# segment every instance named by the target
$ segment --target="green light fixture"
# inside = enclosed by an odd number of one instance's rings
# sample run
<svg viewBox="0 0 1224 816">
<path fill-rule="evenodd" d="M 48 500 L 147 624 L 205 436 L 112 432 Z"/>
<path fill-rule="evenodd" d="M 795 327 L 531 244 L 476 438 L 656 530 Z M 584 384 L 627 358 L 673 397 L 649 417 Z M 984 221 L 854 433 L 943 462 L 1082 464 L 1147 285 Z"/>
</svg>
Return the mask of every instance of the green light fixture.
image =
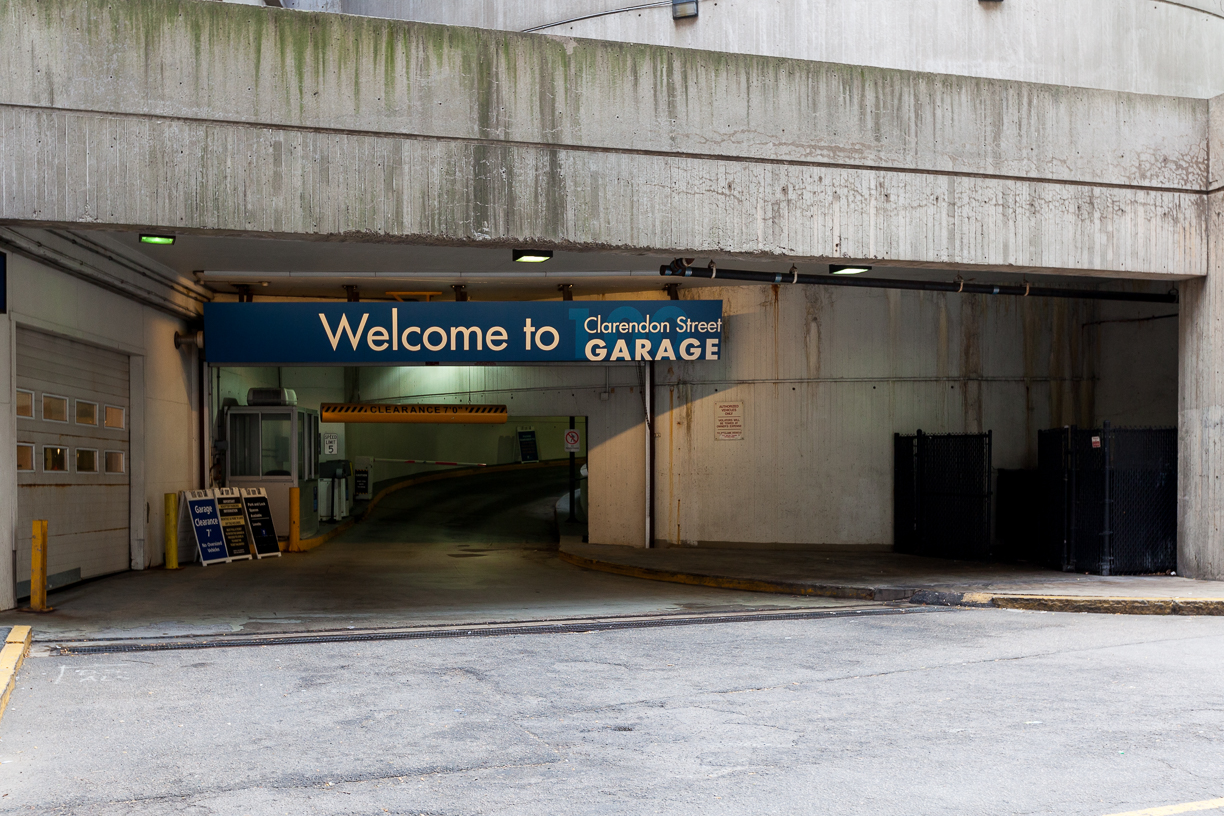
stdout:
<svg viewBox="0 0 1224 816">
<path fill-rule="evenodd" d="M 830 274 L 837 275 L 856 275 L 871 271 L 871 266 L 859 265 L 830 265 L 829 270 Z"/>
<path fill-rule="evenodd" d="M 176 239 L 174 235 L 145 234 L 139 234 L 140 242 L 145 244 L 162 245 L 173 245 Z"/>
<path fill-rule="evenodd" d="M 549 250 L 539 250 L 517 249 L 513 251 L 513 259 L 515 262 L 534 263 L 541 263 L 549 260 L 553 257 L 553 252 Z"/>
</svg>

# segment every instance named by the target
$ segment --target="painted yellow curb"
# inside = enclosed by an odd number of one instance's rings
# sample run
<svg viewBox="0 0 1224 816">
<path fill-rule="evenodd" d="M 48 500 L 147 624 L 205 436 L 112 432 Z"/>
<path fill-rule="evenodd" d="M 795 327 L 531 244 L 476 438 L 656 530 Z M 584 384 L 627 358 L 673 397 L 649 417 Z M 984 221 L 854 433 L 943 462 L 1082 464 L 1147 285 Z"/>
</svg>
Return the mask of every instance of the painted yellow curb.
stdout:
<svg viewBox="0 0 1224 816">
<path fill-rule="evenodd" d="M 1140 598 L 1040 595 L 1003 595 L 995 594 L 989 596 L 989 604 L 999 608 L 1025 610 L 1140 615 L 1182 615 L 1215 616 L 1224 615 L 1224 600 L 1183 598 Z"/>
<path fill-rule="evenodd" d="M 1224 599 L 1068 595 L 973 592 L 958 593 L 954 591 L 922 589 L 915 592 L 910 599 L 911 603 L 926 605 L 988 607 L 1032 611 L 1145 615 L 1224 616 Z"/>
<path fill-rule="evenodd" d="M 313 549 L 325 543 L 345 531 L 351 528 L 356 522 L 356 518 L 350 518 L 333 529 L 322 535 L 307 539 L 300 539 L 297 543 L 297 547 L 289 547 L 286 552 L 302 553 Z"/>
<path fill-rule="evenodd" d="M 1110 816 L 1171 816 L 1184 813 L 1224 808 L 1224 797 L 1210 800 L 1166 806 L 1161 806 L 1115 814 Z"/>
<path fill-rule="evenodd" d="M 13 626 L 6 638 L 4 646 L 0 651 L 0 707 L 0 718 L 3 715 L 15 686 L 17 673 L 29 651 L 32 638 L 31 626 Z"/>
<path fill-rule="evenodd" d="M 560 551 L 559 558 L 568 563 L 588 569 L 637 578 L 726 589 L 796 595 L 804 595 L 862 600 L 893 600 L 891 588 L 858 587 L 838 585 L 821 585 L 695 574 L 628 565 L 596 560 Z"/>
</svg>

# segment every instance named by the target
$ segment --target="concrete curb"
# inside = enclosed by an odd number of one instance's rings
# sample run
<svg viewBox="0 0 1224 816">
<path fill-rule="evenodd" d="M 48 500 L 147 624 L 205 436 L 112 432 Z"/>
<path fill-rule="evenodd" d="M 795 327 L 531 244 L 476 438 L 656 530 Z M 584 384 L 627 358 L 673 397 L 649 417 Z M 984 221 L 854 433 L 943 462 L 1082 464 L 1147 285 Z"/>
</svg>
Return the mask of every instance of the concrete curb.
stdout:
<svg viewBox="0 0 1224 816">
<path fill-rule="evenodd" d="M 1091 596 L 1044 595 L 924 590 L 893 586 L 880 587 L 820 584 L 688 573 L 609 562 L 576 555 L 562 550 L 558 554 L 561 560 L 583 568 L 643 579 L 736 590 L 827 597 L 871 601 L 891 601 L 906 600 L 917 605 L 949 606 L 1108 614 L 1152 615 L 1224 616 L 1224 599 L 1095 597 Z"/>
<path fill-rule="evenodd" d="M 1211 599 L 1138 597 L 1140 598 L 1017 594 L 970 592 L 963 593 L 919 590 L 910 599 L 911 603 L 929 605 L 984 607 L 1038 611 L 1144 615 L 1224 616 L 1224 600 Z"/>
<path fill-rule="evenodd" d="M 3 647 L 0 651 L 0 717 L 2 717 L 15 687 L 16 676 L 29 652 L 32 636 L 31 627 L 27 625 L 12 627 L 7 636 Z"/>
<path fill-rule="evenodd" d="M 887 601 L 906 600 L 914 591 L 903 587 L 881 587 L 816 584 L 688 573 L 622 564 L 592 559 L 561 551 L 558 554 L 561 560 L 582 568 L 644 579 L 728 589 L 794 595 L 804 595 L 874 601 Z"/>
</svg>

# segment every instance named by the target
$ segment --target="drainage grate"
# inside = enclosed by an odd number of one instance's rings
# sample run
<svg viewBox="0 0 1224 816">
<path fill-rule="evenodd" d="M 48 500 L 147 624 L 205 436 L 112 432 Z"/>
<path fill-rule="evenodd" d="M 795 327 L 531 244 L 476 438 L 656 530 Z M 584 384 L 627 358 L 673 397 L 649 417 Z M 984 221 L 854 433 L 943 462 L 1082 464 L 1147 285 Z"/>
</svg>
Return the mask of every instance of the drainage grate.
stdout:
<svg viewBox="0 0 1224 816">
<path fill-rule="evenodd" d="M 305 635 L 257 636 L 135 643 L 131 642 L 93 645 L 73 644 L 53 647 L 52 653 L 63 656 L 241 647 L 378 641 L 582 633 L 692 625 L 795 620 L 937 613 L 947 610 L 924 607 L 911 608 L 884 607 L 878 608 L 805 611 L 730 615 L 668 616 L 646 619 L 578 621 L 521 625 L 453 627 L 375 632 Z"/>
</svg>

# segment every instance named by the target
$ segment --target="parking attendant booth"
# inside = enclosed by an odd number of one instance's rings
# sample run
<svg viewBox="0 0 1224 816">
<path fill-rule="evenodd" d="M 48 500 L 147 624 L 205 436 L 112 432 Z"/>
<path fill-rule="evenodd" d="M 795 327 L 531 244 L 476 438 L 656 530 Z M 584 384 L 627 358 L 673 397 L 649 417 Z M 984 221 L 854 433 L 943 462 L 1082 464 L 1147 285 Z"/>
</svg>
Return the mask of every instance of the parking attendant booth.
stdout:
<svg viewBox="0 0 1224 816">
<path fill-rule="evenodd" d="M 296 407 L 296 395 L 285 389 L 250 389 L 247 406 L 232 406 L 226 409 L 226 484 L 230 487 L 261 487 L 267 490 L 274 523 L 279 536 L 286 537 L 289 531 L 290 488 L 300 487 L 300 533 L 303 538 L 313 536 L 318 531 L 318 411 Z"/>
</svg>

